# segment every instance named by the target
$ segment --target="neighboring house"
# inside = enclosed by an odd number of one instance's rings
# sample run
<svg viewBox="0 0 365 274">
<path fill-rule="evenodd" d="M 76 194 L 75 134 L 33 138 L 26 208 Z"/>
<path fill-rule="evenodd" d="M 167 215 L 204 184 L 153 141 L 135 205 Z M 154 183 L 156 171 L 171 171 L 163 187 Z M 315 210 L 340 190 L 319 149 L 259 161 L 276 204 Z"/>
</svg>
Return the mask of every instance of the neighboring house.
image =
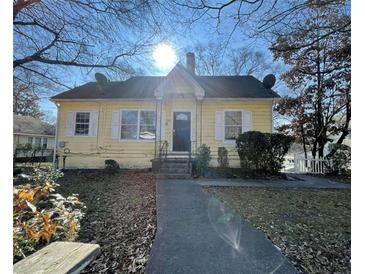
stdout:
<svg viewBox="0 0 365 274">
<path fill-rule="evenodd" d="M 13 114 L 13 145 L 14 151 L 17 146 L 21 145 L 30 144 L 35 148 L 50 149 L 54 149 L 55 137 L 55 127 L 40 120 L 30 116 L 25 116 Z"/>
<path fill-rule="evenodd" d="M 217 166 L 217 147 L 226 147 L 229 151 L 230 166 L 239 166 L 239 159 L 235 147 L 235 137 L 240 133 L 252 130 L 272 132 L 272 108 L 274 100 L 279 97 L 271 88 L 274 83 L 268 86 L 252 76 L 199 76 L 195 74 L 195 54 L 187 53 L 187 67 L 179 63 L 165 76 L 143 76 L 133 77 L 125 81 L 117 81 L 111 82 L 99 77 L 97 82 L 91 82 L 59 94 L 51 98 L 58 106 L 58 153 L 65 163 L 65 168 L 103 168 L 105 159 L 115 159 L 121 167 L 130 168 L 151 167 L 151 160 L 158 157 L 161 145 L 164 141 L 168 141 L 168 153 L 187 157 L 189 152 L 194 153 L 201 144 L 206 144 L 211 148 L 212 156 L 211 166 Z"/>
</svg>

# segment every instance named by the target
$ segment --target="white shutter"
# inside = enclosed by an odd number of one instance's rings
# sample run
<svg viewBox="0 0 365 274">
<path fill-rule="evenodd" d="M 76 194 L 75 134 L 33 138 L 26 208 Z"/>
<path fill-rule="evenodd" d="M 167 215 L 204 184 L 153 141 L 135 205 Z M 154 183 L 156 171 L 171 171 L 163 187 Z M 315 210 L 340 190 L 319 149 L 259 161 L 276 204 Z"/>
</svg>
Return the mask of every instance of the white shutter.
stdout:
<svg viewBox="0 0 365 274">
<path fill-rule="evenodd" d="M 219 141 L 222 141 L 224 138 L 224 112 L 222 111 L 217 111 L 215 114 L 215 139 Z"/>
<path fill-rule="evenodd" d="M 251 111 L 243 110 L 242 111 L 242 132 L 252 131 L 252 113 Z"/>
<path fill-rule="evenodd" d="M 95 137 L 97 136 L 98 126 L 98 113 L 99 112 L 95 111 L 90 112 L 90 113 L 89 136 Z"/>
<path fill-rule="evenodd" d="M 112 119 L 111 134 L 111 138 L 114 139 L 120 139 L 120 124 L 121 112 L 118 110 L 112 112 Z"/>
<path fill-rule="evenodd" d="M 76 113 L 74 112 L 67 112 L 66 125 L 65 135 L 68 136 L 74 136 L 75 126 L 75 117 Z"/>
<path fill-rule="evenodd" d="M 161 140 L 164 140 L 165 136 L 165 111 L 162 111 L 162 115 L 161 120 L 160 122 L 160 113 L 158 113 L 157 117 L 156 136 L 156 140 L 160 140 L 160 128 L 161 130 Z M 161 121 L 161 126 L 160 124 Z"/>
</svg>

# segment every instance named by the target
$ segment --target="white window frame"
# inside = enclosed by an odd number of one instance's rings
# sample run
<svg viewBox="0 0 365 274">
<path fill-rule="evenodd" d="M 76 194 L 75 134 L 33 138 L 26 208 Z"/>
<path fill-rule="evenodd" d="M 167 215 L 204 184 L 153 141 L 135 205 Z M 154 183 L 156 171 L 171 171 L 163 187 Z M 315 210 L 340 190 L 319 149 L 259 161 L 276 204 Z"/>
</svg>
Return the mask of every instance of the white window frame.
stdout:
<svg viewBox="0 0 365 274">
<path fill-rule="evenodd" d="M 42 146 L 41 144 L 42 149 L 47 149 L 48 143 L 48 137 L 43 137 L 42 140 Z M 46 147 L 43 146 L 46 145 Z M 46 139 L 46 143 L 45 141 Z"/>
<path fill-rule="evenodd" d="M 28 136 L 27 139 L 27 144 L 31 144 L 33 147 L 34 141 L 34 137 L 32 136 Z M 28 141 L 31 139 L 31 142 Z"/>
<path fill-rule="evenodd" d="M 86 137 L 90 136 L 90 129 L 91 115 L 91 111 L 75 111 L 74 123 L 73 136 L 78 137 Z M 88 113 L 89 115 L 88 130 L 88 134 L 76 134 L 76 128 L 77 124 L 76 119 L 77 121 L 77 114 L 80 113 Z"/>
<path fill-rule="evenodd" d="M 223 111 L 223 131 L 224 139 L 223 139 L 225 144 L 235 144 L 235 140 L 227 139 L 226 138 L 225 130 L 226 126 L 226 112 L 240 112 L 241 114 L 241 134 L 243 131 L 243 110 L 241 109 L 226 109 L 224 110 Z"/>
<path fill-rule="evenodd" d="M 34 139 L 34 147 L 38 149 L 41 149 L 42 147 L 42 137 L 38 136 L 35 136 Z M 37 144 L 36 140 L 39 140 L 39 146 L 37 146 Z"/>
<path fill-rule="evenodd" d="M 120 134 L 119 135 L 119 140 L 123 142 L 155 142 L 157 133 L 157 119 L 155 122 L 155 139 L 149 140 L 144 139 L 140 139 L 140 114 L 142 111 L 146 111 L 153 112 L 156 117 L 156 110 L 154 109 L 121 109 L 120 112 L 120 117 L 119 130 Z M 137 111 L 138 115 L 137 116 L 137 138 L 135 139 L 128 139 L 122 138 L 122 115 L 123 111 Z"/>
</svg>

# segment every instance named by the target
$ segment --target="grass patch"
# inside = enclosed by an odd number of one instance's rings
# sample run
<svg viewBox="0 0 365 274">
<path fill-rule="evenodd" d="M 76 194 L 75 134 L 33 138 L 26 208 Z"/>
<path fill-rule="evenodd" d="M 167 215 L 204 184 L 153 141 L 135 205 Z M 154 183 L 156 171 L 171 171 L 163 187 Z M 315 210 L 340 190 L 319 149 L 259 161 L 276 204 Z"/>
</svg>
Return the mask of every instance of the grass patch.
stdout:
<svg viewBox="0 0 365 274">
<path fill-rule="evenodd" d="M 103 171 L 92 170 L 94 171 L 65 171 L 64 177 L 59 180 L 60 187 L 58 189 L 60 193 L 65 195 L 78 192 L 81 201 L 85 203 L 87 209 L 85 217 L 81 220 L 81 229 L 77 241 L 89 243 L 98 243 L 101 247 L 101 255 L 89 265 L 82 273 L 125 273 L 130 272 L 143 273 L 154 237 L 156 228 L 155 207 L 155 179 L 153 175 L 146 172 L 136 171 L 121 171 L 114 174 L 108 174 Z"/>
<path fill-rule="evenodd" d="M 207 191 L 216 197 L 229 207 L 233 209 L 256 227 L 265 232 L 272 242 L 279 246 L 284 254 L 288 256 L 300 272 L 307 273 L 350 273 L 351 237 L 350 219 L 351 215 L 351 205 L 350 190 L 325 190 L 303 189 L 280 189 L 258 188 L 220 187 L 207 187 Z"/>
</svg>

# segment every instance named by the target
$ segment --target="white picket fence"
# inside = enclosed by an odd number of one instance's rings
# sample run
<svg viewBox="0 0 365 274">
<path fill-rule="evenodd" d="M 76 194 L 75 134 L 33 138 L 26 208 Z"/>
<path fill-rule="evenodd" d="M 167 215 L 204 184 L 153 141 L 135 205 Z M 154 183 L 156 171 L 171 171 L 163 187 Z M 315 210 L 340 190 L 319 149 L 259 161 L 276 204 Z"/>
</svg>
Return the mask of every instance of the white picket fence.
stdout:
<svg viewBox="0 0 365 274">
<path fill-rule="evenodd" d="M 303 173 L 318 174 L 322 174 L 326 173 L 327 169 L 327 167 L 331 167 L 332 165 L 332 161 L 329 161 L 322 158 L 317 159 L 301 158 L 295 158 L 294 161 L 294 167 L 295 173 Z"/>
</svg>

